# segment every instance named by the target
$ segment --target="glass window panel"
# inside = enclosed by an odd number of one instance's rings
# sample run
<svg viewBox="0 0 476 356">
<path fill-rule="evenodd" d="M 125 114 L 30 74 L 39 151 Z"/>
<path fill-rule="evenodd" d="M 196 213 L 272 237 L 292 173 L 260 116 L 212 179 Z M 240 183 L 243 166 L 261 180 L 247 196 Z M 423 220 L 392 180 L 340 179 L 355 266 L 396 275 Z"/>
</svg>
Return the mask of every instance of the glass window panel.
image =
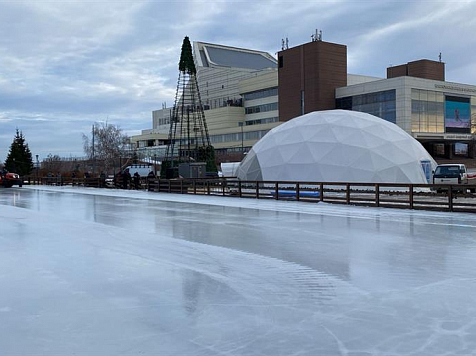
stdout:
<svg viewBox="0 0 476 356">
<path fill-rule="evenodd" d="M 412 132 L 419 132 L 419 113 L 417 112 L 412 112 Z"/>
<path fill-rule="evenodd" d="M 428 99 L 426 99 L 430 102 L 435 102 L 436 100 L 436 93 L 433 91 L 428 91 L 427 94 L 428 95 Z"/>
<path fill-rule="evenodd" d="M 386 96 L 385 94 L 385 100 L 388 101 L 392 101 L 396 100 L 396 90 L 390 90 L 385 92 Z"/>
<path fill-rule="evenodd" d="M 412 113 L 419 113 L 420 111 L 420 102 L 417 100 L 412 100 Z"/>
<path fill-rule="evenodd" d="M 416 89 L 411 89 L 411 95 L 413 100 L 419 100 L 420 98 L 420 90 Z"/>
<path fill-rule="evenodd" d="M 436 115 L 437 111 L 437 103 L 434 101 L 428 101 L 427 103 L 428 109 L 428 113 L 431 115 Z"/>
<path fill-rule="evenodd" d="M 428 92 L 425 90 L 420 90 L 420 100 L 423 101 L 427 101 L 428 99 Z"/>
</svg>

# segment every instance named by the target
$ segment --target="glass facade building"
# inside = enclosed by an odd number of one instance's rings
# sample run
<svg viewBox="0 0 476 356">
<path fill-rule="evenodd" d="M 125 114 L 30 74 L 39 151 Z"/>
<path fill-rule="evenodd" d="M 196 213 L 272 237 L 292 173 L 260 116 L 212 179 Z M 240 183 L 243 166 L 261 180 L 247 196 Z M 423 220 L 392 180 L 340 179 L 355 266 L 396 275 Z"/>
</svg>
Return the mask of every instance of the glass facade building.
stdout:
<svg viewBox="0 0 476 356">
<path fill-rule="evenodd" d="M 417 89 L 411 89 L 411 102 L 412 132 L 445 133 L 445 104 L 444 106 L 445 98 L 444 93 L 440 92 Z"/>
<path fill-rule="evenodd" d="M 467 134 L 476 132 L 476 96 L 460 96 L 453 94 L 449 95 L 442 92 L 418 89 L 411 89 L 411 102 L 412 132 L 429 133 L 460 133 Z"/>
<path fill-rule="evenodd" d="M 350 110 L 364 112 L 381 118 L 392 123 L 396 123 L 396 89 L 388 90 L 340 98 L 336 99 L 336 108 L 339 109 Z"/>
</svg>

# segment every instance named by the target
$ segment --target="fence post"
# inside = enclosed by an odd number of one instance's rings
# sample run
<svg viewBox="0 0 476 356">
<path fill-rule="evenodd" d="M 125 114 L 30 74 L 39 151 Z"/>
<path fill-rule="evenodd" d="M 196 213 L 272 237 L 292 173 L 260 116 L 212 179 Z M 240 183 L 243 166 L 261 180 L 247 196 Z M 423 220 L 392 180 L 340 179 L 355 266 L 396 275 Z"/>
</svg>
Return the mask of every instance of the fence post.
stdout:
<svg viewBox="0 0 476 356">
<path fill-rule="evenodd" d="M 321 203 L 323 200 L 324 202 L 324 187 L 323 183 L 320 183 L 320 189 L 319 187 L 320 195 L 319 193 Z"/>
<path fill-rule="evenodd" d="M 453 210 L 453 190 L 451 185 L 449 185 L 448 192 L 448 201 L 449 211 L 452 212 Z"/>
<path fill-rule="evenodd" d="M 350 185 L 348 182 L 346 185 L 346 201 L 347 205 L 350 205 Z"/>
<path fill-rule="evenodd" d="M 414 185 L 410 184 L 409 189 L 409 199 L 410 209 L 414 209 L 414 201 L 413 186 Z"/>
<path fill-rule="evenodd" d="M 180 193 L 183 194 L 183 179 L 181 179 L 180 182 Z"/>
<path fill-rule="evenodd" d="M 298 182 L 296 182 L 296 200 L 299 201 L 300 197 L 300 183 Z"/>
<path fill-rule="evenodd" d="M 194 195 L 198 194 L 197 193 L 196 188 L 196 181 L 194 178 L 193 183 L 193 187 Z"/>
<path fill-rule="evenodd" d="M 169 178 L 168 183 L 168 193 L 171 193 L 171 181 Z"/>
<path fill-rule="evenodd" d="M 157 181 L 157 191 L 160 192 L 160 178 L 158 178 Z"/>
<path fill-rule="evenodd" d="M 375 201 L 376 207 L 379 207 L 380 205 L 380 191 L 379 187 L 380 188 L 379 184 L 375 184 Z"/>
<path fill-rule="evenodd" d="M 276 194 L 275 199 L 278 200 L 279 200 L 279 184 L 277 181 L 275 184 L 275 192 Z"/>
<path fill-rule="evenodd" d="M 225 196 L 225 186 L 224 182 L 225 182 L 222 178 L 221 182 L 222 188 L 222 195 Z"/>
<path fill-rule="evenodd" d="M 260 182 L 256 181 L 256 199 L 259 199 L 259 183 Z"/>
<path fill-rule="evenodd" d="M 210 182 L 211 181 L 207 180 L 207 193 L 209 196 L 211 192 L 210 187 Z"/>
<path fill-rule="evenodd" d="M 241 180 L 238 181 L 238 187 L 239 195 L 240 199 L 242 197 L 242 193 Z"/>
</svg>

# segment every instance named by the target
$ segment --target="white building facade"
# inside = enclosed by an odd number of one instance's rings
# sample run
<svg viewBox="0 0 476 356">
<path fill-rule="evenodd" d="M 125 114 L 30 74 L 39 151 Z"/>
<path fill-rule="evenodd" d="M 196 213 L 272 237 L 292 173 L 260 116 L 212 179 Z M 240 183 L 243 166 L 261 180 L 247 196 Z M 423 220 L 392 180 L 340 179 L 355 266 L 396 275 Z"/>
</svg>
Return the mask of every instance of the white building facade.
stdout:
<svg viewBox="0 0 476 356">
<path fill-rule="evenodd" d="M 364 112 L 369 113 L 396 124 L 423 144 L 432 155 L 451 158 L 456 154 L 464 153 L 472 159 L 475 155 L 474 149 L 469 143 L 475 139 L 476 130 L 476 86 L 471 85 L 426 79 L 407 76 L 378 80 L 370 82 L 347 86 L 336 90 L 336 98 L 337 108 Z"/>
</svg>

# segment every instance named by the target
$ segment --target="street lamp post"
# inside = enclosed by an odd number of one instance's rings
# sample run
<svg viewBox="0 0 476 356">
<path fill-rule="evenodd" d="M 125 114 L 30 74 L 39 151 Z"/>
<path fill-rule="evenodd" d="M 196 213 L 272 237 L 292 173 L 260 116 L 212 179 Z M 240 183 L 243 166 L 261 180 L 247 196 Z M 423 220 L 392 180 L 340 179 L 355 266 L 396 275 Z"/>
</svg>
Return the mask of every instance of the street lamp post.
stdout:
<svg viewBox="0 0 476 356">
<path fill-rule="evenodd" d="M 245 123 L 245 122 L 244 120 L 241 124 L 241 147 L 242 159 L 244 156 L 244 132 L 243 127 Z"/>
<path fill-rule="evenodd" d="M 39 169 L 39 156 L 40 155 L 36 154 L 36 177 L 38 181 L 39 171 L 38 173 Z"/>
</svg>

